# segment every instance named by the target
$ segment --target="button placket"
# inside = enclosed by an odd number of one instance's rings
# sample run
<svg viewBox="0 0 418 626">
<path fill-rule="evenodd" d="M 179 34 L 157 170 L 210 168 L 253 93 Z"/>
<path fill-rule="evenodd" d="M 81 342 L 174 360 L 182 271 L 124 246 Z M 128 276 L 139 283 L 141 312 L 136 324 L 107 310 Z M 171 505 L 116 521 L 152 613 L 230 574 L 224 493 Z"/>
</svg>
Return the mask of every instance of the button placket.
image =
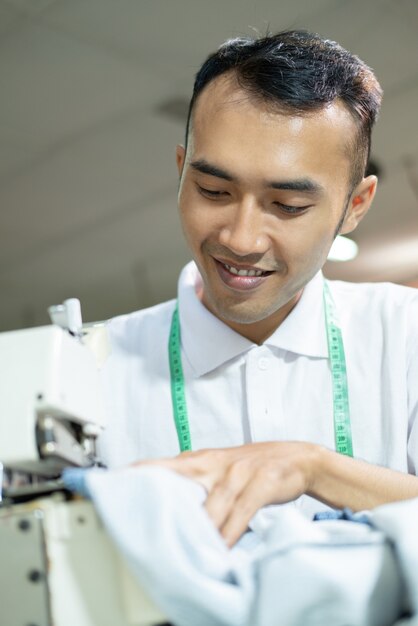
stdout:
<svg viewBox="0 0 418 626">
<path fill-rule="evenodd" d="M 246 360 L 246 381 L 247 403 L 248 418 L 251 436 L 253 442 L 267 441 L 272 439 L 272 425 L 271 420 L 275 418 L 271 413 L 269 406 L 269 387 L 271 384 L 271 375 L 269 372 L 271 361 L 271 356 L 267 347 L 261 346 L 253 349 L 248 352 Z"/>
</svg>

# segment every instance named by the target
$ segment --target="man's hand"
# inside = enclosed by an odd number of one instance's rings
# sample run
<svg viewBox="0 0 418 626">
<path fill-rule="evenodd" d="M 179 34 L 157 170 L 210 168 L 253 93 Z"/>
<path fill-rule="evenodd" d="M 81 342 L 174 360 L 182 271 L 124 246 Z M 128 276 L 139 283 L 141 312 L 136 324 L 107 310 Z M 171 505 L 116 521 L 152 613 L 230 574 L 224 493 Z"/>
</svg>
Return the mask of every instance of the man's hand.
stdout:
<svg viewBox="0 0 418 626">
<path fill-rule="evenodd" d="M 153 464 L 166 467 L 198 482 L 206 488 L 208 494 L 205 505 L 209 515 L 223 536 L 228 545 L 232 546 L 246 529 L 249 522 L 257 510 L 268 504 L 279 504 L 294 500 L 305 493 L 335 508 L 349 507 L 355 511 L 369 509 L 384 503 L 418 497 L 418 477 L 371 464 L 336 453 L 321 446 L 304 442 L 264 442 L 223 449 L 213 449 L 182 453 L 174 458 L 141 462 L 137 465 Z"/>
<path fill-rule="evenodd" d="M 209 493 L 205 505 L 209 515 L 223 536 L 228 545 L 232 546 L 246 529 L 249 521 L 257 510 L 268 504 L 284 503 L 295 499 L 310 490 L 314 474 L 315 460 L 320 448 L 313 444 L 298 442 L 265 442 L 224 449 L 213 449 L 182 453 L 178 457 L 148 462 L 169 468 L 202 484 Z"/>
</svg>

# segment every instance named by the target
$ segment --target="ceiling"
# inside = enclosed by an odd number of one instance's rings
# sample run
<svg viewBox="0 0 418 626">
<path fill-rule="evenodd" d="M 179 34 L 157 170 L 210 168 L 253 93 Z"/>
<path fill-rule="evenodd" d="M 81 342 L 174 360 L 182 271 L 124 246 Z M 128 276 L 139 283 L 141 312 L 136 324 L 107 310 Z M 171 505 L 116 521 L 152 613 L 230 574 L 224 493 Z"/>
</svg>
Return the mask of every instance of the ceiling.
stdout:
<svg viewBox="0 0 418 626">
<path fill-rule="evenodd" d="M 416 120 L 418 107 L 418 4 L 414 0 L 177 0 L 0 0 L 0 330 L 47 323 L 46 308 L 69 297 L 80 297 L 85 321 L 92 321 L 143 307 L 174 296 L 179 269 L 189 258 L 177 220 L 176 205 L 177 177 L 174 156 L 175 145 L 183 139 L 184 105 L 190 94 L 194 75 L 203 59 L 227 37 L 299 26 L 335 39 L 368 62 L 375 70 L 385 92 L 383 111 L 375 133 L 373 156 L 381 168 L 381 179 L 373 210 L 353 236 L 361 248 L 358 258 L 348 263 L 327 263 L 327 275 L 352 280 L 391 280 L 411 283 L 418 278 L 418 139 Z"/>
</svg>

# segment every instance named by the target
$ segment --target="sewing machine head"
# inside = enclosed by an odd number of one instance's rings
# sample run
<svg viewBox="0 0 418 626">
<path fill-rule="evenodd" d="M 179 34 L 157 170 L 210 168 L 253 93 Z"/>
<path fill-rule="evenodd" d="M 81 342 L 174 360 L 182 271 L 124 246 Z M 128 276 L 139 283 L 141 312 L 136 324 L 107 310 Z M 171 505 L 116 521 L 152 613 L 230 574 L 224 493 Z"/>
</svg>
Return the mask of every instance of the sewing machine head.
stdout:
<svg viewBox="0 0 418 626">
<path fill-rule="evenodd" d="M 49 310 L 54 323 L 50 326 L 0 333 L 0 461 L 3 465 L 3 484 L 5 494 L 12 498 L 23 491 L 28 494 L 41 490 L 40 484 L 59 478 L 64 467 L 71 466 L 85 467 L 96 464 L 95 439 L 103 427 L 103 413 L 96 357 L 84 340 L 78 301 L 72 300 Z"/>
</svg>

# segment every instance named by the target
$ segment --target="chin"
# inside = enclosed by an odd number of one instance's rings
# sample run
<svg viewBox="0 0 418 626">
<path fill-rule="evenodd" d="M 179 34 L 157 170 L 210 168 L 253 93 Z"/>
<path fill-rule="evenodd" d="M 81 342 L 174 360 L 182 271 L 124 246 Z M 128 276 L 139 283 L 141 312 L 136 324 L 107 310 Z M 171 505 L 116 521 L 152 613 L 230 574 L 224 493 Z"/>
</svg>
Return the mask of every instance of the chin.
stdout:
<svg viewBox="0 0 418 626">
<path fill-rule="evenodd" d="M 211 305 L 210 308 L 218 317 L 227 323 L 229 322 L 237 324 L 244 324 L 244 325 L 257 323 L 269 317 L 275 311 L 266 310 L 249 306 L 247 302 L 237 304 L 229 306 L 225 306 L 222 302 L 218 304 L 215 301 L 215 306 Z"/>
</svg>

